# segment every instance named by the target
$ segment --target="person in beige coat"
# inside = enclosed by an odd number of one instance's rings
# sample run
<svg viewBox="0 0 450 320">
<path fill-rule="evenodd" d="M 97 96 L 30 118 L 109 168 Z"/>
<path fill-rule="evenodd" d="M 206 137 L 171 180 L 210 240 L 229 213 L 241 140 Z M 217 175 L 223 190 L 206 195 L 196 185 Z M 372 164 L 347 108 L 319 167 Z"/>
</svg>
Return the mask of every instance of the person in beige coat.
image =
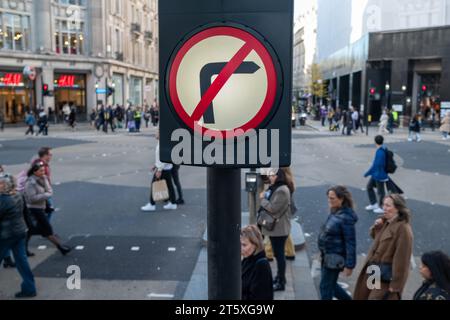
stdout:
<svg viewBox="0 0 450 320">
<path fill-rule="evenodd" d="M 449 139 L 450 127 L 450 112 L 449 110 L 446 114 L 446 115 L 442 121 L 440 129 L 443 135 L 443 140 L 447 140 Z"/>
<path fill-rule="evenodd" d="M 285 250 L 285 244 L 291 230 L 291 211 L 290 204 L 291 194 L 288 185 L 287 185 L 285 173 L 280 169 L 269 172 L 270 186 L 268 190 L 260 194 L 261 204 L 261 209 L 265 210 L 277 220 L 274 229 L 271 231 L 262 226 L 262 232 L 264 236 L 269 236 L 277 263 L 278 272 L 274 284 L 274 291 L 281 291 L 285 290 L 286 279 L 285 276 L 286 265 Z"/>
<path fill-rule="evenodd" d="M 404 288 L 408 277 L 413 246 L 413 235 L 410 223 L 410 212 L 406 205 L 404 198 L 396 193 L 385 197 L 383 205 L 384 215 L 375 221 L 374 225 L 370 228 L 370 233 L 374 241 L 373 245 L 369 251 L 366 262 L 359 276 L 355 288 L 353 300 L 400 300 Z"/>
</svg>

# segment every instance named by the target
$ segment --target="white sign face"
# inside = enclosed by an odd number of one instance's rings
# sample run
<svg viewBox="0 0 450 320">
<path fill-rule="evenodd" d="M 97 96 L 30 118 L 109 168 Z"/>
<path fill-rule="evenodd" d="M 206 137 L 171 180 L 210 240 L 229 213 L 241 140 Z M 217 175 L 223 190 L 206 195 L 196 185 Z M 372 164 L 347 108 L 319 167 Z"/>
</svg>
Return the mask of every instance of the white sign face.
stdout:
<svg viewBox="0 0 450 320">
<path fill-rule="evenodd" d="M 441 102 L 441 119 L 442 119 L 446 116 L 447 112 L 450 112 L 450 102 Z"/>
<path fill-rule="evenodd" d="M 239 129 L 246 130 L 256 128 L 269 114 L 274 104 L 277 88 L 277 77 L 272 58 L 263 44 L 248 32 L 234 27 L 215 27 L 201 31 L 188 40 L 179 50 L 171 66 L 169 84 L 172 103 L 178 115 L 190 128 L 198 127 L 212 131 L 229 132 Z"/>
<path fill-rule="evenodd" d="M 27 66 L 25 67 L 24 68 L 23 73 L 29 80 L 34 81 L 36 78 L 36 72 L 35 67 L 31 66 Z"/>
<path fill-rule="evenodd" d="M 392 107 L 394 111 L 399 112 L 403 112 L 403 105 L 393 105 Z"/>
</svg>

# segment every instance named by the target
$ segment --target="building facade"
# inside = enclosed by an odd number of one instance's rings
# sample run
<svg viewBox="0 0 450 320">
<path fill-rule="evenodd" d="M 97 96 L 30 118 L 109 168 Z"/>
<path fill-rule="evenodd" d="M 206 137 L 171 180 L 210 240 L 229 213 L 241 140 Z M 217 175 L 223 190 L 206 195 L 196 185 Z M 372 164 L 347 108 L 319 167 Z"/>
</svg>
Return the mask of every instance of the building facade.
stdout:
<svg viewBox="0 0 450 320">
<path fill-rule="evenodd" d="M 87 119 L 89 111 L 98 104 L 143 105 L 146 101 L 149 105 L 158 95 L 158 9 L 156 0 L 41 0 L 37 1 L 25 0 L 0 0 L 0 110 L 4 113 L 7 123 L 21 122 L 27 109 L 35 110 L 41 105 L 48 111 L 55 111 L 60 120 L 62 108 L 66 104 L 75 106 L 80 119 Z M 24 69 L 32 67 L 35 71 L 35 76 L 29 77 L 23 73 Z M 107 88 L 112 88 L 113 94 L 107 95 Z"/>
<path fill-rule="evenodd" d="M 309 87 L 311 79 L 309 69 L 315 60 L 316 52 L 316 46 L 317 36 L 316 32 L 317 20 L 317 5 L 316 0 L 314 0 L 307 3 L 303 3 L 295 22 L 294 35 L 293 70 L 293 93 L 294 99 L 297 103 L 302 100 L 308 98 L 309 94 Z"/>
<path fill-rule="evenodd" d="M 344 0 L 337 3 L 325 0 L 318 0 L 319 15 L 318 20 L 318 59 L 325 77 L 329 84 L 330 102 L 334 107 L 338 106 L 345 109 L 351 106 L 363 109 L 367 117 L 377 121 L 384 108 L 395 109 L 405 117 L 405 124 L 411 116 L 419 112 L 428 118 L 431 114 L 430 110 L 434 109 L 439 113 L 440 106 L 450 101 L 450 83 L 447 75 L 450 71 L 448 61 L 450 57 L 449 40 L 446 36 L 450 27 L 450 0 L 427 0 L 423 1 L 409 0 L 364 0 L 358 1 Z"/>
</svg>

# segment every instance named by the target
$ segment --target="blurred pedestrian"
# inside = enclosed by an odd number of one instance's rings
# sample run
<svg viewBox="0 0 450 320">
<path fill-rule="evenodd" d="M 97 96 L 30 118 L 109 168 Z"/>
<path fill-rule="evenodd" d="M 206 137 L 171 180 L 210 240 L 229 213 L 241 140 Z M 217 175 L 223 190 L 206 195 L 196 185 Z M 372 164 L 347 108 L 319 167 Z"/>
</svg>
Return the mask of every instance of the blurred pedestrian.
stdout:
<svg viewBox="0 0 450 320">
<path fill-rule="evenodd" d="M 273 294 L 272 273 L 270 265 L 265 255 L 263 240 L 261 233 L 258 227 L 253 224 L 242 229 L 240 234 L 241 250 L 241 255 L 243 258 L 241 265 L 242 271 L 242 300 L 246 301 L 253 300 L 273 300 Z"/>
<path fill-rule="evenodd" d="M 341 286 L 337 283 L 339 275 L 342 271 L 345 276 L 350 277 L 356 264 L 356 239 L 355 224 L 359 220 L 354 210 L 354 205 L 351 193 L 343 186 L 337 186 L 329 189 L 327 194 L 330 213 L 326 222 L 322 227 L 318 241 L 318 246 L 320 250 L 322 259 L 321 271 L 320 292 L 321 300 L 332 300 L 334 296 L 339 300 L 351 300 L 351 298 Z"/>
<path fill-rule="evenodd" d="M 421 260 L 420 272 L 425 281 L 415 294 L 413 300 L 450 300 L 450 258 L 444 253 L 440 251 L 434 251 L 432 252 L 428 252 L 422 255 Z"/>
<path fill-rule="evenodd" d="M 397 194 L 392 194 L 385 197 L 383 204 L 384 215 L 377 219 L 370 230 L 370 234 L 374 241 L 369 252 L 365 263 L 361 271 L 356 284 L 354 294 L 354 300 L 400 300 L 409 274 L 413 244 L 413 234 L 410 222 L 411 214 L 403 197 Z M 379 270 L 380 278 L 370 282 L 368 270 L 369 266 L 371 270 Z M 374 284 L 369 287 L 369 283 Z"/>
<path fill-rule="evenodd" d="M 76 124 L 76 109 L 73 105 L 70 109 L 69 120 L 69 125 L 74 131 Z"/>
<path fill-rule="evenodd" d="M 442 121 L 441 128 L 440 126 L 440 131 L 441 131 L 443 136 L 442 138 L 443 140 L 447 140 L 449 139 L 450 127 L 450 111 L 447 111 L 446 115 Z"/>
<path fill-rule="evenodd" d="M 394 120 L 394 116 L 392 110 L 389 110 L 387 113 L 388 116 L 387 129 L 391 135 L 392 134 L 394 133 L 394 125 L 395 121 Z"/>
<path fill-rule="evenodd" d="M 34 136 L 34 125 L 36 124 L 36 120 L 32 111 L 28 112 L 27 111 L 25 118 L 25 122 L 28 127 L 27 132 L 26 130 L 25 135 L 28 135 L 30 132 L 32 136 L 33 134 Z"/>
<path fill-rule="evenodd" d="M 31 216 L 35 221 L 36 226 L 34 230 L 30 230 L 28 234 L 28 240 L 33 235 L 40 235 L 46 238 L 54 244 L 61 253 L 64 256 L 72 250 L 70 248 L 62 244 L 60 239 L 54 234 L 53 229 L 45 213 L 47 200 L 52 197 L 53 193 L 45 173 L 45 164 L 42 162 L 35 162 L 27 173 L 28 179 L 25 186 L 25 192 L 26 204 L 29 210 Z"/>
<path fill-rule="evenodd" d="M 416 114 L 412 119 L 409 125 L 409 132 L 408 141 L 411 142 L 414 140 L 418 142 L 422 141 L 421 140 L 421 134 L 420 136 L 421 128 L 421 124 L 420 115 L 418 114 Z"/>
<path fill-rule="evenodd" d="M 294 193 L 296 189 L 293 172 L 290 167 L 284 167 L 280 169 L 284 172 L 286 179 L 286 183 L 289 189 L 291 196 L 290 204 L 291 214 L 290 212 L 291 218 L 295 215 L 297 211 L 297 207 L 295 203 L 294 197 Z M 285 244 L 285 256 L 286 260 L 295 260 L 296 253 L 295 246 L 291 233 L 288 237 Z M 271 245 L 270 238 L 269 241 L 265 241 L 265 248 L 266 256 L 270 262 L 273 260 L 273 250 Z"/>
<path fill-rule="evenodd" d="M 26 253 L 25 242 L 26 244 L 27 228 L 23 216 L 24 203 L 22 197 L 16 193 L 15 181 L 13 176 L 3 174 L 0 178 L 0 263 L 8 253 L 12 250 L 18 271 L 22 279 L 21 291 L 15 294 L 15 298 L 30 298 L 36 296 L 36 288 L 33 274 L 29 265 Z"/>
<path fill-rule="evenodd" d="M 159 131 L 156 132 L 156 138 L 158 141 L 155 152 L 155 164 L 152 170 L 153 174 L 151 185 L 152 186 L 154 181 L 161 180 L 165 180 L 168 189 L 169 197 L 169 201 L 163 208 L 167 210 L 176 210 L 177 208 L 176 200 L 175 196 L 175 192 L 172 180 L 173 179 L 171 171 L 172 171 L 172 164 L 164 163 L 160 161 L 160 152 L 159 135 Z M 156 210 L 155 203 L 153 196 L 152 190 L 150 190 L 150 201 L 146 206 L 141 207 L 141 211 L 147 212 L 151 212 Z"/>
<path fill-rule="evenodd" d="M 10 249 L 5 255 L 3 260 L 3 265 L 5 269 L 8 268 L 15 268 L 16 266 L 16 265 L 12 259 L 11 253 Z M 3 165 L 0 164 L 0 178 L 4 178 L 6 175 Z"/>
<path fill-rule="evenodd" d="M 276 222 L 272 230 L 268 230 L 266 227 L 262 226 L 262 232 L 264 236 L 268 236 L 270 239 L 276 260 L 277 264 L 277 275 L 274 282 L 274 291 L 284 291 L 286 283 L 286 269 L 285 246 L 286 241 L 291 231 L 291 213 L 290 202 L 291 196 L 289 188 L 286 181 L 286 177 L 282 169 L 276 169 L 269 173 L 270 186 L 268 190 L 260 194 L 261 204 L 260 210 L 264 210 L 274 218 Z"/>
<path fill-rule="evenodd" d="M 368 211 L 373 211 L 374 213 L 381 214 L 384 212 L 381 208 L 383 199 L 386 193 L 385 190 L 386 183 L 389 181 L 389 177 L 386 171 L 386 156 L 387 158 L 386 149 L 384 146 L 384 140 L 383 136 L 379 135 L 375 137 L 376 148 L 377 148 L 374 160 L 372 165 L 369 170 L 365 173 L 364 177 L 370 176 L 370 179 L 366 187 L 370 203 L 365 209 Z M 377 197 L 374 191 L 376 187 L 379 198 L 377 202 Z"/>
<path fill-rule="evenodd" d="M 384 110 L 380 118 L 379 127 L 378 133 L 381 135 L 384 133 L 389 133 L 389 131 L 387 129 L 388 125 L 389 117 L 387 114 L 386 110 Z"/>
<path fill-rule="evenodd" d="M 44 109 L 41 109 L 38 116 L 38 124 L 39 130 L 37 134 L 35 135 L 37 136 L 42 133 L 44 136 L 48 136 L 48 127 L 49 127 L 47 114 L 46 113 Z"/>
<path fill-rule="evenodd" d="M 173 179 L 177 192 L 178 197 L 175 203 L 179 205 L 184 205 L 185 203 L 183 196 L 183 193 L 181 184 L 179 176 L 179 173 L 180 165 L 173 164 L 171 172 Z"/>
<path fill-rule="evenodd" d="M 4 131 L 5 117 L 2 109 L 0 109 L 0 131 L 2 132 Z"/>
<path fill-rule="evenodd" d="M 142 115 L 141 108 L 139 107 L 137 107 L 134 113 L 134 117 L 136 132 L 140 132 L 141 122 Z"/>
</svg>

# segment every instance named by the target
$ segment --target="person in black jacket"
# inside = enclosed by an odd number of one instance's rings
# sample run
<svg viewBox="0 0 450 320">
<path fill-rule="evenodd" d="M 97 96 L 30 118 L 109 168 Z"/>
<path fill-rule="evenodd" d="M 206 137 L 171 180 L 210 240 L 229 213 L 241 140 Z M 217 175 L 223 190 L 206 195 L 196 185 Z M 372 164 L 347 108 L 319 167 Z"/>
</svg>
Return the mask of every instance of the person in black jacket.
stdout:
<svg viewBox="0 0 450 320">
<path fill-rule="evenodd" d="M 241 229 L 241 255 L 243 256 L 242 265 L 242 300 L 273 300 L 273 288 L 271 268 L 265 254 L 263 239 L 259 228 L 255 225 L 251 225 Z"/>
<path fill-rule="evenodd" d="M 436 251 L 423 254 L 421 260 L 422 263 L 420 268 L 420 272 L 423 278 L 425 279 L 422 285 L 415 294 L 413 300 L 450 300 L 450 259 L 447 255 L 440 251 Z"/>
<path fill-rule="evenodd" d="M 26 243 L 27 229 L 24 219 L 24 204 L 23 199 L 16 191 L 15 179 L 10 175 L 2 175 L 0 178 L 0 263 L 9 251 L 12 250 L 19 274 L 22 278 L 21 291 L 15 294 L 15 298 L 28 298 L 36 296 L 36 287 L 33 275 L 27 259 L 25 243 Z"/>
<path fill-rule="evenodd" d="M 327 193 L 329 206 L 331 212 L 319 235 L 318 244 L 321 254 L 322 260 L 320 290 L 321 300 L 331 300 L 335 297 L 340 300 L 351 300 L 351 296 L 345 292 L 337 282 L 340 273 L 343 272 L 345 276 L 350 277 L 356 264 L 356 245 L 355 224 L 358 219 L 354 211 L 354 205 L 351 193 L 343 186 L 337 186 L 329 189 Z"/>
</svg>

